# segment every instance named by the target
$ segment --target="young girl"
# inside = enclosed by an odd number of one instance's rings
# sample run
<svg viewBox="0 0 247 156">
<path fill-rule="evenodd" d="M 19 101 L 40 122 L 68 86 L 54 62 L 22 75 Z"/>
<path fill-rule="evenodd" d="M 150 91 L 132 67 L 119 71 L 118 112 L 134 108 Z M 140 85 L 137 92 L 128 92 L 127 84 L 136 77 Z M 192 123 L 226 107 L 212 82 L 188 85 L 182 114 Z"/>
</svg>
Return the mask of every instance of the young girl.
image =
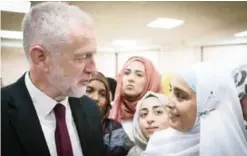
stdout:
<svg viewBox="0 0 247 156">
<path fill-rule="evenodd" d="M 146 148 L 147 143 L 151 135 L 156 131 L 162 130 L 168 128 L 169 124 L 168 123 L 168 114 L 166 110 L 165 111 L 165 106 L 167 102 L 167 97 L 162 94 L 158 94 L 150 91 L 146 93 L 146 94 L 138 103 L 136 108 L 136 112 L 134 116 L 133 123 L 133 133 L 135 141 L 135 146 L 129 151 L 128 156 L 142 156 L 143 152 Z"/>
</svg>

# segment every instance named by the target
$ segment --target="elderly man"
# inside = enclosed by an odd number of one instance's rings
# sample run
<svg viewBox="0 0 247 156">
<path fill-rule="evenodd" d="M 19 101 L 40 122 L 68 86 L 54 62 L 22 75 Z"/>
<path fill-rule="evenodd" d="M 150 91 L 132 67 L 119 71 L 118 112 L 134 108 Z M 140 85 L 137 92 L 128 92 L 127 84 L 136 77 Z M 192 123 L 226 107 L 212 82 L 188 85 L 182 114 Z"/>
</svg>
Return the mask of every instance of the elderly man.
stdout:
<svg viewBox="0 0 247 156">
<path fill-rule="evenodd" d="M 77 7 L 58 2 L 48 2 L 36 5 L 25 16 L 23 23 L 23 44 L 25 53 L 30 64 L 30 70 L 23 75 L 17 82 L 1 89 L 2 95 L 2 125 L 1 129 L 2 149 L 2 155 L 7 156 L 92 156 L 104 156 L 104 146 L 100 123 L 100 118 L 99 111 L 95 103 L 84 95 L 90 76 L 95 70 L 95 64 L 93 56 L 96 51 L 96 43 L 94 27 L 91 18 Z"/>
</svg>

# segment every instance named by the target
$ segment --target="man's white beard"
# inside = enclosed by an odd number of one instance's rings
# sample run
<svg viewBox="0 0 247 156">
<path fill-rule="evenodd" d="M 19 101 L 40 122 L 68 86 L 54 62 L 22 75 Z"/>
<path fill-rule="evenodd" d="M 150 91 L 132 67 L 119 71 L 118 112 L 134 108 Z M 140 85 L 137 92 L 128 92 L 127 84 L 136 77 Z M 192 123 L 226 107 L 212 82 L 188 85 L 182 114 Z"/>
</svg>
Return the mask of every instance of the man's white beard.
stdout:
<svg viewBox="0 0 247 156">
<path fill-rule="evenodd" d="M 79 84 L 74 84 L 76 83 L 70 84 L 74 81 L 71 78 L 67 77 L 66 78 L 60 68 L 57 68 L 56 72 L 53 72 L 48 78 L 51 84 L 57 88 L 63 95 L 72 97 L 79 98 L 83 96 L 86 92 L 86 86 L 79 86 Z"/>
<path fill-rule="evenodd" d="M 68 94 L 68 96 L 78 98 L 83 97 L 81 96 L 85 95 L 86 91 L 86 86 L 77 87 L 79 86 L 75 87 L 71 88 L 71 89 Z"/>
</svg>

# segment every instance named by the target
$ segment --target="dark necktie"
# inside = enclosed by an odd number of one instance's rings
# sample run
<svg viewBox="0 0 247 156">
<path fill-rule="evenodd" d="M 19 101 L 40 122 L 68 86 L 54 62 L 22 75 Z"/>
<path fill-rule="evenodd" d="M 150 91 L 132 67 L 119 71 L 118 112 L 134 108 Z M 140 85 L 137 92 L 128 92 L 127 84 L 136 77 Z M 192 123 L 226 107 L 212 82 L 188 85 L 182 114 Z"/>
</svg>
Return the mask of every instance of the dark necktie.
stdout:
<svg viewBox="0 0 247 156">
<path fill-rule="evenodd" d="M 56 119 L 56 123 L 55 138 L 57 150 L 57 155 L 60 156 L 73 156 L 73 154 L 71 142 L 68 131 L 66 123 L 65 112 L 65 106 L 61 104 L 58 104 L 54 107 L 54 111 Z"/>
</svg>

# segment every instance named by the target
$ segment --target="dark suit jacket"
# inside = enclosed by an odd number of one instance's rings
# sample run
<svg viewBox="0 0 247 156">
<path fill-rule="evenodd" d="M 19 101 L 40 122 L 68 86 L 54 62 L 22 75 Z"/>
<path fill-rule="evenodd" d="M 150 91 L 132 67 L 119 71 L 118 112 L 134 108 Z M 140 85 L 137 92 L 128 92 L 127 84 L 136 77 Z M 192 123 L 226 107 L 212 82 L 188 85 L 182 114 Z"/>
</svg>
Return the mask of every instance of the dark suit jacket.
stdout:
<svg viewBox="0 0 247 156">
<path fill-rule="evenodd" d="M 17 82 L 1 89 L 1 125 L 2 123 L 1 132 L 1 144 L 2 156 L 50 156 L 50 155 L 41 126 L 30 96 L 25 84 L 24 77 L 23 75 Z M 95 102 L 84 96 L 85 97 L 79 98 L 69 98 L 69 102 L 70 104 L 73 117 L 78 133 L 80 140 L 82 150 L 84 156 L 105 156 L 102 132 L 100 120 L 99 110 Z"/>
</svg>

